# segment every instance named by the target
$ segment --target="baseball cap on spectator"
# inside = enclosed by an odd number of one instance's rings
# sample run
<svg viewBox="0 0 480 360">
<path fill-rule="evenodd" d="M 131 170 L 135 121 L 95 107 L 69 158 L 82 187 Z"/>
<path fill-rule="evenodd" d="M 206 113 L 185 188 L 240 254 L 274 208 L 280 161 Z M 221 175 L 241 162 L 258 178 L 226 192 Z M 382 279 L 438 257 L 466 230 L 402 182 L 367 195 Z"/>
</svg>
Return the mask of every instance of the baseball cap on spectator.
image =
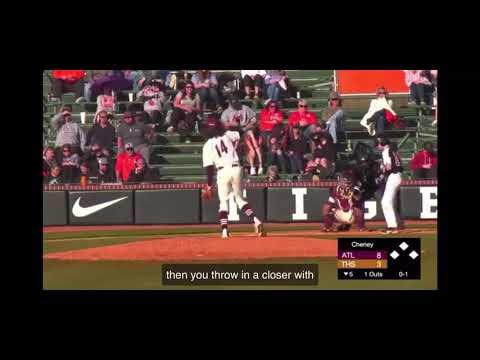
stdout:
<svg viewBox="0 0 480 360">
<path fill-rule="evenodd" d="M 125 150 L 133 149 L 131 150 L 135 149 L 134 148 L 132 143 L 127 143 L 125 146 Z"/>
<path fill-rule="evenodd" d="M 300 126 L 299 122 L 295 122 L 292 126 L 292 128 L 300 128 Z"/>
<path fill-rule="evenodd" d="M 101 157 L 98 162 L 99 162 L 99 165 L 108 165 L 108 159 L 105 157 Z"/>
</svg>

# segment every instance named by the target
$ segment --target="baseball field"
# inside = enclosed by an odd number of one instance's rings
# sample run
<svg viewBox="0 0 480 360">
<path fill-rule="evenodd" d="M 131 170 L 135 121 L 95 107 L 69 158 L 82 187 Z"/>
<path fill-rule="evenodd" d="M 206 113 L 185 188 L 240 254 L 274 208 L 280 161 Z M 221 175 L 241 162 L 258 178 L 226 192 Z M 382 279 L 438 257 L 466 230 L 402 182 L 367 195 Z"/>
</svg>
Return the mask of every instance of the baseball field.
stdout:
<svg viewBox="0 0 480 360">
<path fill-rule="evenodd" d="M 253 234 L 252 227 L 247 225 L 231 225 L 231 239 L 220 239 L 217 225 L 194 225 L 190 226 L 176 225 L 154 225 L 43 227 L 43 289 L 48 290 L 217 290 L 259 289 L 276 290 L 280 289 L 297 290 L 354 290 L 361 289 L 382 290 L 433 290 L 437 288 L 437 221 L 406 221 L 404 230 L 395 235 L 382 235 L 378 230 L 384 226 L 384 222 L 370 222 L 366 224 L 372 232 L 357 232 L 353 230 L 348 232 L 328 233 L 321 232 L 319 223 L 291 224 L 267 224 L 268 237 L 260 239 Z M 421 280 L 337 280 L 337 237 L 394 237 L 421 238 Z M 178 286 L 163 286 L 162 281 L 162 264 L 177 264 L 182 263 L 260 263 L 264 264 L 277 263 L 319 264 L 319 283 L 315 286 L 198 286 L 194 287 Z"/>
</svg>

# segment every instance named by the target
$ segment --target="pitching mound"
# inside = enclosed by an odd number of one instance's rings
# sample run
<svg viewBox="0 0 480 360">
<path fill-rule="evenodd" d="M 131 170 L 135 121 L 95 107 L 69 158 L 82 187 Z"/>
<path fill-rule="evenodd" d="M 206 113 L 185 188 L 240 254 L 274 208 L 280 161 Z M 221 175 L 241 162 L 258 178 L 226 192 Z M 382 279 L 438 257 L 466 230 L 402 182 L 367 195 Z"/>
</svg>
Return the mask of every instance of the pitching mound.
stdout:
<svg viewBox="0 0 480 360">
<path fill-rule="evenodd" d="M 48 254 L 43 257 L 47 259 L 97 261 L 106 260 L 129 260 L 158 261 L 162 262 L 203 260 L 207 261 L 228 260 L 248 260 L 282 258 L 305 258 L 332 257 L 336 256 L 336 241 L 310 238 L 306 237 L 291 237 L 271 236 L 263 238 L 242 235 L 234 236 L 228 239 L 221 239 L 217 236 L 196 238 L 188 237 L 180 237 L 159 239 L 71 251 Z"/>
</svg>

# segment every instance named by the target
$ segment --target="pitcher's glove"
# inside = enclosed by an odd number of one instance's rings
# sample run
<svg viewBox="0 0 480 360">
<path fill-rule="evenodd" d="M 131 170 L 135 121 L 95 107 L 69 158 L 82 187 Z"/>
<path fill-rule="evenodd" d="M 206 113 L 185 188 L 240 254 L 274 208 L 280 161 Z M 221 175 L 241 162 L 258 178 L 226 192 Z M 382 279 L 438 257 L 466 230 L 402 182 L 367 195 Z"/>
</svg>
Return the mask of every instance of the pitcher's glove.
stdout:
<svg viewBox="0 0 480 360">
<path fill-rule="evenodd" d="M 212 187 L 208 185 L 206 185 L 202 188 L 201 193 L 201 195 L 203 200 L 208 201 L 212 199 L 213 198 L 213 194 Z"/>
</svg>

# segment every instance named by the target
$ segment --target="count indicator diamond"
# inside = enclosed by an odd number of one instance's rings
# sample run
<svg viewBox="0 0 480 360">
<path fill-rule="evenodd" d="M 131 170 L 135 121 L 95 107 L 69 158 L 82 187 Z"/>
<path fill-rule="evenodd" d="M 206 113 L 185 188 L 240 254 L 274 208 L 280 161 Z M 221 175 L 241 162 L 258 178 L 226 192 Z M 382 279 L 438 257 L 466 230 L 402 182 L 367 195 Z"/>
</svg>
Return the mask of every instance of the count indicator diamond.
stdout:
<svg viewBox="0 0 480 360">
<path fill-rule="evenodd" d="M 416 259 L 419 255 L 416 251 L 412 251 L 409 255 L 412 259 Z"/>
<path fill-rule="evenodd" d="M 405 242 L 402 242 L 399 247 L 404 251 L 410 246 Z"/>
<path fill-rule="evenodd" d="M 390 256 L 394 259 L 398 258 L 400 254 L 398 252 L 394 251 L 390 253 Z"/>
</svg>

